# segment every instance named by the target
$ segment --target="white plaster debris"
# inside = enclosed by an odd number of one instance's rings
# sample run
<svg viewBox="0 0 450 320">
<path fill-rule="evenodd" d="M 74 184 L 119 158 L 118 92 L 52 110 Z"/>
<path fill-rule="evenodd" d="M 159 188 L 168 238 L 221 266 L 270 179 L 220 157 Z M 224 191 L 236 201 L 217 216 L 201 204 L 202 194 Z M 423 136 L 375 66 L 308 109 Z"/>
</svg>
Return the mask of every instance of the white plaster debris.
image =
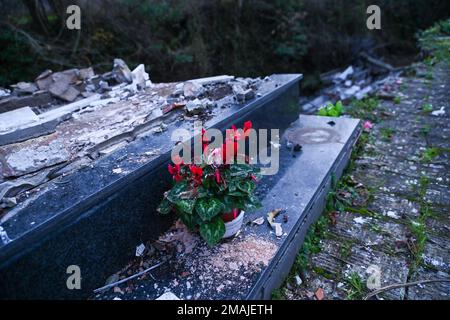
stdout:
<svg viewBox="0 0 450 320">
<path fill-rule="evenodd" d="M 431 115 L 436 116 L 441 116 L 445 115 L 445 112 L 444 107 L 442 107 L 438 110 L 433 111 L 432 110 Z"/>
<path fill-rule="evenodd" d="M 369 220 L 362 217 L 356 217 L 358 218 L 354 218 L 353 221 L 358 224 L 363 224 L 367 222 Z"/>
<path fill-rule="evenodd" d="M 180 300 L 180 298 L 179 298 L 173 293 L 169 291 L 170 292 L 166 292 L 159 297 L 154 300 Z"/>
<path fill-rule="evenodd" d="M 303 283 L 301 277 L 298 275 L 295 276 L 296 285 L 299 286 Z"/>
<path fill-rule="evenodd" d="M 4 227 L 0 226 L 0 238 L 3 244 L 4 245 L 12 241 L 7 234 L 7 232 L 2 228 Z"/>
<path fill-rule="evenodd" d="M 390 210 L 386 212 L 385 215 L 391 218 L 395 219 L 399 219 L 401 217 L 395 212 Z"/>
<path fill-rule="evenodd" d="M 34 113 L 30 107 L 24 107 L 12 111 L 6 112 L 0 114 L 0 132 L 7 132 L 19 127 L 36 122 L 39 120 L 38 116 Z"/>
<path fill-rule="evenodd" d="M 351 76 L 349 75 L 353 74 L 354 70 L 352 66 L 349 66 L 349 67 L 342 72 L 342 73 L 337 76 L 337 80 L 338 79 L 342 81 L 346 80 L 348 76 Z"/>
<path fill-rule="evenodd" d="M 136 247 L 135 256 L 139 257 L 142 256 L 146 247 L 145 246 L 142 242 L 140 245 Z"/>
</svg>

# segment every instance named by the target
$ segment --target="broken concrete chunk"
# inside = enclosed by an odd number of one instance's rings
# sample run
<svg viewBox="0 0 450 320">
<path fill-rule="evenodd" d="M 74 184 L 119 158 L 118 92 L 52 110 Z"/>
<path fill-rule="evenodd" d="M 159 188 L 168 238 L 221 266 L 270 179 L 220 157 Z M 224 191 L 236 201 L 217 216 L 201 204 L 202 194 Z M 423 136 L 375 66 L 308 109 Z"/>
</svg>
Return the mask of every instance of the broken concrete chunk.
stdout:
<svg viewBox="0 0 450 320">
<path fill-rule="evenodd" d="M 140 64 L 131 72 L 132 76 L 132 82 L 135 87 L 140 90 L 144 89 L 149 83 L 149 75 L 145 70 L 145 66 L 142 64 Z"/>
<path fill-rule="evenodd" d="M 237 83 L 233 85 L 233 92 L 238 102 L 243 102 L 251 99 L 255 97 L 255 94 L 253 90 L 249 88 L 250 89 L 245 89 L 243 88 L 247 86 L 247 82 L 243 80 L 238 79 L 236 80 L 241 82 L 242 83 Z"/>
<path fill-rule="evenodd" d="M 244 91 L 237 94 L 236 95 L 237 101 L 242 102 L 244 102 L 253 99 L 255 96 L 255 94 L 253 90 L 251 89 L 246 89 L 248 90 L 244 90 Z"/>
<path fill-rule="evenodd" d="M 37 77 L 35 81 L 37 85 L 40 90 L 48 90 L 49 86 L 53 83 L 53 78 L 49 75 L 53 74 L 51 70 L 46 70 Z"/>
<path fill-rule="evenodd" d="M 0 86 L 0 98 L 3 97 L 9 96 L 11 92 L 9 89 L 1 88 Z"/>
<path fill-rule="evenodd" d="M 199 114 L 203 112 L 206 106 L 202 104 L 202 102 L 198 99 L 194 99 L 196 100 L 189 101 L 186 105 L 186 109 L 189 114 Z"/>
<path fill-rule="evenodd" d="M 39 170 L 43 168 L 67 161 L 71 155 L 69 153 L 65 148 L 61 141 L 55 140 L 46 145 L 42 144 L 37 147 L 33 145 L 28 148 L 24 147 L 17 150 L 13 150 L 5 156 L 6 165 L 8 166 L 9 176 L 19 176 Z"/>
<path fill-rule="evenodd" d="M 60 71 L 62 72 L 53 73 L 51 76 L 54 82 L 64 82 L 68 84 L 73 84 L 80 80 L 79 79 L 78 74 L 79 76 L 79 70 L 75 69 L 68 69 L 70 70 Z"/>
<path fill-rule="evenodd" d="M 95 75 L 94 71 L 92 67 L 87 67 L 89 68 L 80 69 L 79 72 L 79 78 L 82 80 L 86 80 L 91 78 L 95 76 Z"/>
<path fill-rule="evenodd" d="M 353 74 L 354 70 L 352 66 L 350 66 L 341 73 L 337 76 L 337 79 L 341 81 L 345 81 L 347 78 Z"/>
<path fill-rule="evenodd" d="M 33 112 L 31 108 L 27 107 L 22 108 L 18 109 L 12 111 L 6 112 L 0 114 L 0 132 L 8 132 L 14 129 L 19 128 L 28 124 L 30 124 L 39 120 L 38 116 Z"/>
<path fill-rule="evenodd" d="M 352 66 L 350 66 L 344 70 L 339 76 L 340 79 L 344 80 L 350 77 L 354 72 L 354 70 Z"/>
<path fill-rule="evenodd" d="M 9 208 L 13 207 L 17 205 L 17 201 L 15 197 L 12 197 L 8 198 L 3 198 L 1 203 L 1 207 L 4 208 Z"/>
<path fill-rule="evenodd" d="M 113 67 L 112 74 L 115 80 L 119 83 L 132 83 L 133 79 L 132 74 L 129 68 L 125 62 L 121 59 L 117 58 L 113 60 Z"/>
<path fill-rule="evenodd" d="M 372 86 L 368 86 L 362 89 L 358 92 L 356 93 L 355 98 L 359 100 L 363 99 L 366 95 L 373 91 L 373 87 Z"/>
<path fill-rule="evenodd" d="M 189 82 L 185 82 L 183 86 L 183 95 L 187 98 L 199 97 L 200 95 L 204 93 L 204 89 L 202 85 L 192 81 L 187 81 Z"/>
<path fill-rule="evenodd" d="M 39 173 L 29 177 L 25 178 L 18 179 L 14 181 L 7 181 L 0 184 L 0 200 L 6 197 L 14 197 L 22 192 L 33 188 L 41 184 L 47 180 L 47 172 L 39 172 Z M 4 171 L 3 176 L 7 176 Z"/>
<path fill-rule="evenodd" d="M 14 88 L 14 92 L 20 95 L 21 94 L 31 94 L 37 91 L 38 91 L 38 87 L 33 83 L 27 82 L 20 82 L 16 84 L 11 86 L 12 87 Z"/>
<path fill-rule="evenodd" d="M 51 94 L 68 102 L 73 102 L 76 98 L 80 93 L 78 90 L 71 86 L 67 83 L 63 82 L 55 82 L 49 86 L 49 91 Z"/>
</svg>

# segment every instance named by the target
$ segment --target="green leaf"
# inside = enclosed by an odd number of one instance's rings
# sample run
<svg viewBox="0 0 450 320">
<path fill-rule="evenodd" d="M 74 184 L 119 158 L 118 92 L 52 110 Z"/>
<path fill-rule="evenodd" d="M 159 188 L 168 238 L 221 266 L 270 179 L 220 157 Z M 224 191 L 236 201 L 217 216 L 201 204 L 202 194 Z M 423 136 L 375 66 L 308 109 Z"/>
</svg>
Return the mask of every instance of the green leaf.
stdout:
<svg viewBox="0 0 450 320">
<path fill-rule="evenodd" d="M 235 183 L 234 182 L 230 182 L 228 186 L 229 192 L 233 192 L 236 191 L 237 188 Z"/>
<path fill-rule="evenodd" d="M 168 214 L 170 213 L 172 209 L 172 205 L 170 201 L 167 200 L 167 198 L 164 198 L 158 207 L 157 210 L 160 214 Z"/>
<path fill-rule="evenodd" d="M 341 101 L 338 101 L 335 106 L 336 111 L 338 112 L 338 116 L 340 116 L 342 114 L 343 110 L 343 106 Z"/>
<path fill-rule="evenodd" d="M 339 115 L 338 111 L 334 109 L 330 109 L 328 112 L 328 115 L 331 117 L 339 117 Z"/>
<path fill-rule="evenodd" d="M 245 209 L 248 210 L 254 210 L 262 207 L 262 205 L 259 200 L 255 195 L 249 195 L 248 200 L 245 204 Z"/>
<path fill-rule="evenodd" d="M 195 210 L 204 221 L 209 221 L 217 215 L 223 210 L 223 203 L 219 200 L 215 198 L 203 198 L 198 200 L 195 206 Z"/>
<path fill-rule="evenodd" d="M 244 180 L 246 181 L 240 181 L 237 186 L 240 190 L 248 194 L 249 194 L 254 190 L 256 186 L 254 182 L 249 180 Z"/>
<path fill-rule="evenodd" d="M 320 116 L 327 116 L 327 112 L 326 107 L 319 109 L 318 114 Z"/>
<path fill-rule="evenodd" d="M 196 201 L 196 199 L 184 199 L 180 200 L 179 199 L 176 203 L 175 201 L 176 208 L 181 211 L 191 214 L 193 211 Z"/>
<path fill-rule="evenodd" d="M 253 168 L 249 165 L 245 164 L 236 164 L 230 167 L 230 175 L 233 176 L 246 176 L 250 173 L 253 172 Z"/>
<path fill-rule="evenodd" d="M 228 192 L 228 195 L 232 196 L 241 197 L 248 195 L 244 192 L 237 190 L 236 191 Z"/>
<path fill-rule="evenodd" d="M 191 230 L 194 229 L 194 228 L 196 224 L 195 215 L 190 214 L 182 211 L 181 211 L 177 213 L 183 223 Z"/>
<path fill-rule="evenodd" d="M 211 222 L 200 225 L 200 232 L 201 236 L 205 239 L 209 246 L 213 246 L 219 242 L 222 238 L 225 233 L 225 225 L 223 221 L 220 217 L 218 217 L 211 221 Z"/>
<path fill-rule="evenodd" d="M 208 197 L 209 195 L 208 191 L 205 187 L 201 186 L 200 186 L 198 187 L 197 188 L 197 192 L 196 196 L 197 200 L 199 198 Z"/>
<path fill-rule="evenodd" d="M 175 203 L 180 199 L 180 195 L 187 190 L 188 186 L 186 182 L 183 181 L 183 182 L 176 183 L 173 187 L 169 192 L 167 196 L 167 198 L 170 202 Z"/>
</svg>

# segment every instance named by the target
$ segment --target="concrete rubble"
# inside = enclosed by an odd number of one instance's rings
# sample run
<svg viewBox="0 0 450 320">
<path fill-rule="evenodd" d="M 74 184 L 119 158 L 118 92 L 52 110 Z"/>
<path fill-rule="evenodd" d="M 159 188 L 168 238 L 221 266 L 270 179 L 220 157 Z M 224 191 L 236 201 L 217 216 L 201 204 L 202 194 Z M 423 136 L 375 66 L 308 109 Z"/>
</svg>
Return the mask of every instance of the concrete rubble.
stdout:
<svg viewBox="0 0 450 320">
<path fill-rule="evenodd" d="M 264 79 L 237 78 L 225 75 L 172 83 L 152 83 L 142 64 L 131 70 L 122 59 L 114 59 L 112 71 L 100 75 L 95 73 L 91 67 L 82 69 L 71 69 L 59 72 L 45 71 L 37 77 L 34 82 L 22 82 L 12 86 L 12 90 L 2 89 L 0 99 L 0 214 L 22 202 L 51 180 L 93 163 L 98 159 L 122 148 L 135 139 L 143 135 L 151 135 L 164 131 L 169 124 L 181 121 L 207 120 L 232 105 L 248 101 L 260 95 L 269 86 L 276 87 L 276 83 L 268 77 Z"/>
<path fill-rule="evenodd" d="M 302 102 L 302 111 L 308 114 L 313 114 L 319 109 L 331 103 L 335 103 L 338 101 L 346 102 L 352 99 L 356 99 L 360 100 L 372 94 L 376 91 L 382 90 L 385 83 L 391 81 L 399 71 L 385 63 L 373 58 L 366 55 L 362 55 L 360 60 L 356 61 L 355 65 L 351 65 L 342 70 L 335 70 L 322 74 L 320 78 L 324 88 L 320 90 L 319 94 L 311 100 L 305 99 Z M 393 97 L 386 93 L 386 99 L 393 99 Z M 383 92 L 380 93 L 382 97 Z"/>
</svg>

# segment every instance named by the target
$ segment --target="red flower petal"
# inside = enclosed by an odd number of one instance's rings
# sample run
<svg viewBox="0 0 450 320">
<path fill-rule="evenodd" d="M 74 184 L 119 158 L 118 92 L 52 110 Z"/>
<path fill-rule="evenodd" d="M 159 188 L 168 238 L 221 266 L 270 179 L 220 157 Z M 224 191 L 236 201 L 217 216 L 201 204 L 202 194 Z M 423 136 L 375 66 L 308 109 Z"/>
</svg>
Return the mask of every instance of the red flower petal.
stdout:
<svg viewBox="0 0 450 320">
<path fill-rule="evenodd" d="M 246 121 L 244 124 L 244 132 L 246 132 L 250 129 L 252 128 L 252 122 L 250 121 Z"/>
<path fill-rule="evenodd" d="M 216 181 L 219 185 L 220 183 L 220 179 L 221 181 L 220 177 L 220 173 L 219 169 L 216 169 L 215 174 Z"/>
</svg>

